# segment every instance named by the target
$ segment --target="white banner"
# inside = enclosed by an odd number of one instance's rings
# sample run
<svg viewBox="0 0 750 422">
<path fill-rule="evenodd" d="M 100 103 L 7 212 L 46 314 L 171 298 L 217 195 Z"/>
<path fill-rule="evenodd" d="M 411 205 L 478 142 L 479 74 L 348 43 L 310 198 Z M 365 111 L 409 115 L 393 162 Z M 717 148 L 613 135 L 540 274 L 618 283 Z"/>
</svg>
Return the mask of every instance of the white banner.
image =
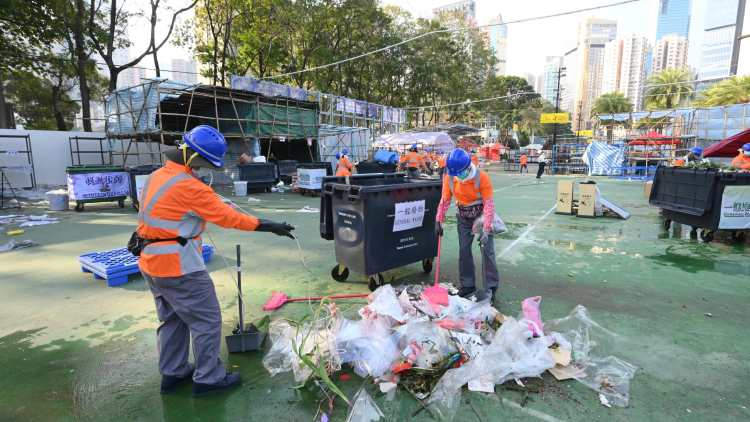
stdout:
<svg viewBox="0 0 750 422">
<path fill-rule="evenodd" d="M 83 200 L 126 196 L 130 195 L 129 176 L 127 172 L 117 172 L 115 173 L 101 173 L 79 174 L 68 175 L 67 179 L 69 198 L 75 200 Z"/>
<path fill-rule="evenodd" d="M 397 203 L 395 206 L 395 217 L 394 221 L 393 232 L 397 232 L 414 228 L 421 227 L 423 222 L 425 209 L 425 200 L 420 201 Z"/>
<path fill-rule="evenodd" d="M 298 168 L 298 187 L 301 189 L 310 189 L 317 190 L 321 189 L 322 185 L 323 178 L 327 176 L 327 171 L 325 168 L 321 169 L 310 169 Z"/>
<path fill-rule="evenodd" d="M 722 198 L 721 213 L 719 225 L 718 229 L 750 229 L 750 186 L 726 186 Z"/>
<path fill-rule="evenodd" d="M 141 196 L 142 190 L 146 180 L 150 175 L 137 175 L 135 176 L 137 195 L 137 200 L 140 204 L 141 200 Z"/>
</svg>

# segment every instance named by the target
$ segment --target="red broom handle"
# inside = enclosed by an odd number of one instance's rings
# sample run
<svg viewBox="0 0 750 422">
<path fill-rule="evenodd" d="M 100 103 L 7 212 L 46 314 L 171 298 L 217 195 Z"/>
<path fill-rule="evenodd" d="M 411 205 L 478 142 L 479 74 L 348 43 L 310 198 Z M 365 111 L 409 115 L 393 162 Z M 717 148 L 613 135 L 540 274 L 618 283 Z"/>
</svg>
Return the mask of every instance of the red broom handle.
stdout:
<svg viewBox="0 0 750 422">
<path fill-rule="evenodd" d="M 346 295 L 332 296 L 328 296 L 329 299 L 347 298 L 364 297 L 369 296 L 369 294 L 358 294 L 356 295 Z M 308 300 L 319 300 L 323 298 L 324 297 L 313 297 L 309 298 L 302 298 L 290 299 L 286 299 L 287 302 L 297 301 Z"/>
<path fill-rule="evenodd" d="M 436 275 L 435 284 L 436 288 L 438 286 L 439 274 L 440 252 L 441 250 L 441 245 L 442 235 L 437 237 L 439 237 L 438 254 L 437 253 L 436 269 Z M 442 222 L 440 225 L 442 231 Z"/>
</svg>

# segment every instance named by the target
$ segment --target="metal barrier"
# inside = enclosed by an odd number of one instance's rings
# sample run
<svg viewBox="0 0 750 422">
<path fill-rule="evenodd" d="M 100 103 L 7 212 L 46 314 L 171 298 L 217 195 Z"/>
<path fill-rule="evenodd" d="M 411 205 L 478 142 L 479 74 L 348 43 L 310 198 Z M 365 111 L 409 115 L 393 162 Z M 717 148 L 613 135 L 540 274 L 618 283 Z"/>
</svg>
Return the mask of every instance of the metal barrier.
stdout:
<svg viewBox="0 0 750 422">
<path fill-rule="evenodd" d="M 626 167 L 611 167 L 610 179 L 645 181 L 653 180 L 656 172 L 657 166 L 630 166 Z"/>
<path fill-rule="evenodd" d="M 30 175 L 31 181 L 31 187 L 36 189 L 35 171 L 33 161 L 32 148 L 30 139 L 30 135 L 0 135 L 0 139 L 23 139 L 25 142 L 26 150 L 0 150 L 0 154 L 4 154 L 8 156 L 16 156 L 20 154 L 26 154 L 28 164 L 31 165 L 31 169 L 32 171 Z"/>
</svg>

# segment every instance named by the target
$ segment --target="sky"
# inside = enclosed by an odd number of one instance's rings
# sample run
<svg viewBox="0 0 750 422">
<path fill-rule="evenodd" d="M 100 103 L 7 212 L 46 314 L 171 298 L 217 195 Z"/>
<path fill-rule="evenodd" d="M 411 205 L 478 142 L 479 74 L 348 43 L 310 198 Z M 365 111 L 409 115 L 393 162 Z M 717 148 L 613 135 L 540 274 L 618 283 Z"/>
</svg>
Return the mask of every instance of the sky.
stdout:
<svg viewBox="0 0 750 422">
<path fill-rule="evenodd" d="M 656 19 L 659 0 L 641 0 L 633 3 L 602 9 L 522 23 L 508 23 L 507 75 L 520 76 L 527 72 L 534 75 L 541 74 L 546 56 L 561 56 L 565 53 L 564 48 L 565 36 L 583 19 L 592 17 L 618 20 L 618 36 L 633 33 L 640 36 L 647 36 L 651 45 L 655 44 Z M 485 20 L 501 14 L 505 22 L 547 15 L 614 3 L 620 0 L 575 0 L 571 1 L 543 0 L 512 1 L 508 0 L 476 0 L 476 17 L 480 24 Z M 688 59 L 688 66 L 698 68 L 707 0 L 693 0 Z M 416 16 L 432 17 L 432 8 L 452 3 L 452 0 L 381 0 L 382 3 L 403 7 Z M 134 44 L 130 54 L 134 56 L 145 50 L 149 42 L 149 28 L 147 22 L 133 22 L 129 28 L 130 39 Z M 167 44 L 160 51 L 159 60 L 162 69 L 171 70 L 171 58 L 188 58 L 186 50 Z M 148 0 L 129 0 L 125 7 L 133 8 L 142 7 L 147 4 Z M 164 23 L 157 28 L 157 38 L 167 33 L 168 25 L 165 15 Z M 171 0 L 167 3 L 176 8 L 184 7 L 186 0 Z M 153 68 L 153 59 L 149 56 L 140 63 L 143 67 Z M 147 76 L 154 76 L 154 70 L 147 70 Z M 193 17 L 186 13 L 184 17 Z"/>
</svg>

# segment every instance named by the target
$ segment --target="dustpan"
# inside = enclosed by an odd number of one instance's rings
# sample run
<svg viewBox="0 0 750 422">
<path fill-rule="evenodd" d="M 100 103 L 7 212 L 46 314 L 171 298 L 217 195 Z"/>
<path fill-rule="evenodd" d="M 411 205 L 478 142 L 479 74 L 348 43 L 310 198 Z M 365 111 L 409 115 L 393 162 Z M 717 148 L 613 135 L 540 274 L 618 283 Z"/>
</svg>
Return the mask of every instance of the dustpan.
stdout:
<svg viewBox="0 0 750 422">
<path fill-rule="evenodd" d="M 267 333 L 259 331 L 252 323 L 248 323 L 246 327 L 243 320 L 243 301 L 241 293 L 241 272 L 240 245 L 237 245 L 237 282 L 239 301 L 239 324 L 236 325 L 232 335 L 225 336 L 228 353 L 238 353 L 259 350 L 265 338 Z"/>
</svg>

